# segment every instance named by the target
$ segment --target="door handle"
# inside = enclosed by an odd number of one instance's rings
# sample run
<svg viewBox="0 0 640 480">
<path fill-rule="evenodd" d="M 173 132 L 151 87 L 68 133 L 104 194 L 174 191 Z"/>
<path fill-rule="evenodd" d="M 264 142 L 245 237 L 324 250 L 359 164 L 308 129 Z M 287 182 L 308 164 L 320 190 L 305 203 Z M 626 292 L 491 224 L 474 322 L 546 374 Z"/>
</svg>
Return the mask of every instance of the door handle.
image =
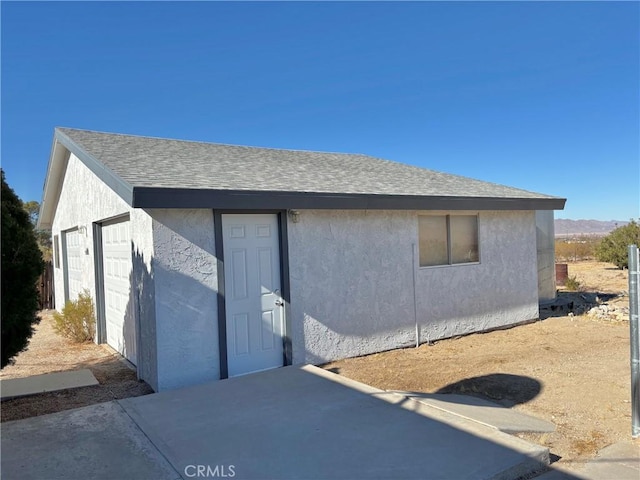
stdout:
<svg viewBox="0 0 640 480">
<path fill-rule="evenodd" d="M 275 305 L 278 306 L 284 306 L 284 302 L 283 300 L 280 296 L 280 291 L 279 289 L 275 289 L 273 293 L 277 296 L 277 300 L 275 301 Z"/>
</svg>

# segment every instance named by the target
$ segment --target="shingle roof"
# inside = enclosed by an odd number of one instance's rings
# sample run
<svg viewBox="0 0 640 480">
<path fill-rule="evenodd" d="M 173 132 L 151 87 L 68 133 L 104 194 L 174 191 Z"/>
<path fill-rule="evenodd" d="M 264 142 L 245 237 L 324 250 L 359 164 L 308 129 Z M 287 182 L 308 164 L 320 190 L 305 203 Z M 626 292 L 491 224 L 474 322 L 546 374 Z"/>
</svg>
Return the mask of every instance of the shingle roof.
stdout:
<svg viewBox="0 0 640 480">
<path fill-rule="evenodd" d="M 375 200 L 390 198 L 395 201 L 401 198 L 410 199 L 442 198 L 447 199 L 493 199 L 503 203 L 508 200 L 522 200 L 532 208 L 561 208 L 565 201 L 559 198 L 459 176 L 439 172 L 359 154 L 346 154 L 250 147 L 126 135 L 62 128 L 57 128 L 55 138 L 86 163 L 94 163 L 92 170 L 104 173 L 121 181 L 121 189 L 132 191 L 132 202 L 145 203 L 153 195 L 158 201 L 160 193 L 165 199 L 172 190 L 177 198 L 185 198 L 189 191 L 198 192 L 201 204 L 204 198 L 214 199 L 225 193 L 285 196 L 289 198 L 315 197 L 368 198 Z M 303 203 L 292 208 L 304 208 L 307 204 Z M 186 203 L 174 206 L 199 206 Z M 133 206 L 162 206 L 154 204 Z M 320 208 L 332 208 L 328 205 Z"/>
</svg>

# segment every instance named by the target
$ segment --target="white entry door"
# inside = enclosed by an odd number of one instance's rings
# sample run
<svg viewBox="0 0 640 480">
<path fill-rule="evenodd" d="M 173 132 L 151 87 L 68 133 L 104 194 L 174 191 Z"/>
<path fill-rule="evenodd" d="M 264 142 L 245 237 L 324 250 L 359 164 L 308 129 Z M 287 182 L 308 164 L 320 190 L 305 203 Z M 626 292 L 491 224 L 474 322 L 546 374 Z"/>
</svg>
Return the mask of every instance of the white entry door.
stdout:
<svg viewBox="0 0 640 480">
<path fill-rule="evenodd" d="M 65 292 L 66 296 L 65 301 L 72 301 L 77 300 L 78 294 L 81 293 L 83 287 L 82 282 L 82 259 L 83 251 L 79 232 L 78 229 L 64 232 L 64 258 Z"/>
<path fill-rule="evenodd" d="M 132 261 L 130 223 L 127 219 L 104 223 L 102 227 L 102 239 L 105 321 L 106 331 L 106 342 L 133 364 L 137 365 L 136 352 L 136 330 L 131 283 Z"/>
<path fill-rule="evenodd" d="M 282 306 L 278 218 L 276 214 L 222 214 L 224 266 L 228 377 L 283 366 L 284 362 L 283 356 L 284 310 Z"/>
</svg>

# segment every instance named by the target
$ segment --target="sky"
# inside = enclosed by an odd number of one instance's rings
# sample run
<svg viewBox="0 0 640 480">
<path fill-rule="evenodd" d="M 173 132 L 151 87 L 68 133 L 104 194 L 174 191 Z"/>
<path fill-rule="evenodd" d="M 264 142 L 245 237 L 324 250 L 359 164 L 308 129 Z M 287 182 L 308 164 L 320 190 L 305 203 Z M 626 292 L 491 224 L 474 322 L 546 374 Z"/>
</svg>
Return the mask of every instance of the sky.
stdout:
<svg viewBox="0 0 640 480">
<path fill-rule="evenodd" d="M 566 210 L 556 212 L 556 218 L 622 220 L 640 217 L 640 2 L 15 2 L 1 1 L 1 164 L 9 184 L 24 201 L 41 199 L 55 126 L 120 133 L 264 147 L 366 154 L 426 168 L 567 198 Z"/>
</svg>

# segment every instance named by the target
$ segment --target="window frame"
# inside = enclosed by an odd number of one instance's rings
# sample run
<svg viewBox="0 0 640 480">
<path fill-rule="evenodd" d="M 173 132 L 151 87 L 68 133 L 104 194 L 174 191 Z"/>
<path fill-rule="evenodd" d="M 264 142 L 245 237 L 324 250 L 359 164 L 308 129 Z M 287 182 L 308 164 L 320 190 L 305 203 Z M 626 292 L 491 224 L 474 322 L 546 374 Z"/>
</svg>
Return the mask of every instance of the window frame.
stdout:
<svg viewBox="0 0 640 480">
<path fill-rule="evenodd" d="M 53 240 L 53 247 L 54 253 L 53 257 L 54 263 L 55 268 L 61 268 L 60 259 L 60 246 L 59 235 L 54 235 Z"/>
<path fill-rule="evenodd" d="M 418 213 L 418 233 L 418 243 L 417 241 L 418 251 L 417 260 L 419 269 L 425 269 L 449 267 L 476 265 L 481 264 L 482 257 L 481 254 L 480 229 L 480 217 L 479 213 L 466 213 L 459 212 L 461 213 Z M 419 217 L 445 217 L 447 249 L 447 263 L 438 264 L 436 265 L 426 265 L 424 266 L 420 264 L 420 221 Z M 451 221 L 451 217 L 455 216 L 459 216 L 476 217 L 476 234 L 478 257 L 477 261 L 468 262 L 452 263 Z"/>
</svg>

